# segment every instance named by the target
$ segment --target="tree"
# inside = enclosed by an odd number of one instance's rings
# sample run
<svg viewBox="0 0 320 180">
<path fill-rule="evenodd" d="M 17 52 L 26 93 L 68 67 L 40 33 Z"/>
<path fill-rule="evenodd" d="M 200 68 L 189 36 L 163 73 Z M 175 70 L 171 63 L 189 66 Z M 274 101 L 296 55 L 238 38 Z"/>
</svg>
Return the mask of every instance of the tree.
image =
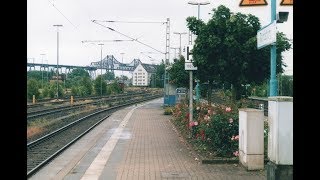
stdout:
<svg viewBox="0 0 320 180">
<path fill-rule="evenodd" d="M 109 85 L 108 84 L 107 90 L 108 94 L 117 94 L 121 92 L 122 90 L 121 86 L 119 85 L 118 81 L 114 81 L 114 82 Z"/>
<path fill-rule="evenodd" d="M 258 50 L 256 36 L 257 32 L 261 27 L 259 20 L 256 16 L 239 13 L 234 14 L 226 7 L 222 5 L 215 9 L 213 9 L 213 14 L 211 19 L 206 23 L 193 17 L 187 17 L 187 26 L 197 37 L 192 51 L 193 55 L 193 65 L 199 67 L 194 76 L 202 82 L 209 82 L 209 87 L 213 85 L 213 83 L 228 83 L 232 84 L 233 98 L 238 100 L 241 96 L 240 90 L 242 85 L 240 84 L 261 83 L 269 77 L 270 73 L 270 47 L 265 47 Z M 286 50 L 290 49 L 291 45 L 288 39 L 283 33 L 277 33 L 277 72 L 283 72 L 283 67 L 286 66 L 282 61 L 281 53 Z"/>
<path fill-rule="evenodd" d="M 156 87 L 163 88 L 164 84 L 163 77 L 164 77 L 165 65 L 163 59 L 161 63 L 159 66 L 158 65 L 156 70 L 155 81 Z"/>
<path fill-rule="evenodd" d="M 68 73 L 67 77 L 68 77 L 66 81 L 66 87 L 79 86 L 81 82 L 84 77 L 90 78 L 90 75 L 89 74 L 85 69 L 81 68 L 75 68 L 77 69 L 73 69 L 70 73 Z"/>
<path fill-rule="evenodd" d="M 56 97 L 57 93 L 57 83 L 55 82 L 51 82 L 48 87 L 49 91 L 48 89 L 48 93 L 46 92 L 50 97 L 51 98 L 52 98 Z M 59 89 L 58 87 L 59 98 L 61 98 L 65 96 L 65 95 L 61 82 L 58 83 Z"/>
<path fill-rule="evenodd" d="M 73 69 L 69 74 L 68 72 L 68 79 L 72 79 L 76 77 L 89 77 L 90 79 L 90 75 L 89 74 L 85 69 L 81 68 L 75 68 L 77 69 Z"/>
<path fill-rule="evenodd" d="M 92 89 L 93 91 L 91 79 L 88 77 L 82 77 L 81 81 L 80 82 L 80 92 L 81 96 L 88 96 L 92 94 Z"/>
<path fill-rule="evenodd" d="M 105 95 L 107 92 L 107 83 L 104 81 L 103 80 L 101 84 L 101 75 L 99 75 L 94 81 L 94 87 L 95 93 L 98 97 L 101 93 L 101 87 L 102 89 L 102 95 Z M 101 85 L 102 83 L 102 87 Z"/>
<path fill-rule="evenodd" d="M 27 95 L 28 99 L 32 99 L 33 97 L 34 94 L 36 99 L 37 98 L 38 98 L 40 94 L 39 89 L 39 84 L 36 79 L 33 79 L 33 78 L 27 81 Z"/>
<path fill-rule="evenodd" d="M 278 78 L 279 86 L 279 92 L 278 94 L 282 96 L 293 96 L 293 76 L 287 75 L 279 75 L 279 80 Z"/>
<path fill-rule="evenodd" d="M 114 80 L 115 79 L 115 75 L 114 72 L 105 72 L 107 73 L 103 74 L 103 79 L 108 80 Z"/>
<path fill-rule="evenodd" d="M 42 79 L 42 73 L 43 72 L 34 70 L 32 71 L 27 71 L 27 79 L 33 79 L 39 81 L 43 80 Z"/>
<path fill-rule="evenodd" d="M 176 59 L 176 60 L 172 65 L 170 69 L 168 70 L 170 79 L 169 82 L 174 84 L 178 87 L 184 87 L 188 88 L 189 84 L 189 75 L 188 71 L 185 70 L 185 60 L 183 56 L 180 56 L 180 59 Z"/>
</svg>

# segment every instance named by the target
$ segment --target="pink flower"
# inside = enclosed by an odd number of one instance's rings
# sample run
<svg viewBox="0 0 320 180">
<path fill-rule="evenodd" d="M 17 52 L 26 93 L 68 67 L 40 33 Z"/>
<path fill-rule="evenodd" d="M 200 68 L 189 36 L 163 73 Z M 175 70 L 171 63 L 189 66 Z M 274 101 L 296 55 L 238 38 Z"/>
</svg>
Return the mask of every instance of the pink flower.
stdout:
<svg viewBox="0 0 320 180">
<path fill-rule="evenodd" d="M 207 113 L 210 114 L 211 114 L 211 110 L 209 109 Z"/>
<path fill-rule="evenodd" d="M 239 152 L 238 151 L 234 151 L 236 152 L 233 152 L 234 156 L 239 156 Z"/>
<path fill-rule="evenodd" d="M 229 123 L 233 123 L 233 119 L 231 117 L 229 120 Z"/>
<path fill-rule="evenodd" d="M 231 110 L 230 106 L 229 108 L 228 106 L 226 109 L 226 112 L 230 112 Z"/>
<path fill-rule="evenodd" d="M 239 140 L 239 135 L 238 135 L 234 137 L 235 140 Z"/>
</svg>

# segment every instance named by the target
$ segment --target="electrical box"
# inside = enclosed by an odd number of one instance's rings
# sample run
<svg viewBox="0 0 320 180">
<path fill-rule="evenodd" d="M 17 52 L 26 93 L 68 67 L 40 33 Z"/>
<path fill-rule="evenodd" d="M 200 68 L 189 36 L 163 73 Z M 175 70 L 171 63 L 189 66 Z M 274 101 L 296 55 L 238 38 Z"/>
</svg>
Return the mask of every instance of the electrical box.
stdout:
<svg viewBox="0 0 320 180">
<path fill-rule="evenodd" d="M 264 114 L 263 110 L 256 109 L 250 108 L 239 109 L 239 159 L 242 164 L 249 170 L 256 170 L 264 168 Z"/>
<path fill-rule="evenodd" d="M 269 160 L 276 164 L 287 165 L 293 165 L 293 97 L 285 96 L 275 96 L 268 98 L 268 122 L 269 126 L 268 139 L 268 156 Z"/>
</svg>

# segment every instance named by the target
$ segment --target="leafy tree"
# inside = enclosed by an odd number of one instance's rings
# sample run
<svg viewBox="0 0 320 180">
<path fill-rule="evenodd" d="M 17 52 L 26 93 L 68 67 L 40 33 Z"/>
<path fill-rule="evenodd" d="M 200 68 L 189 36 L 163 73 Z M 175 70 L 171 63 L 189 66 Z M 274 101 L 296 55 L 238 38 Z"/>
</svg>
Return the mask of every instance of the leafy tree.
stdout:
<svg viewBox="0 0 320 180">
<path fill-rule="evenodd" d="M 78 86 L 73 85 L 71 88 L 71 95 L 76 96 L 80 95 L 80 91 Z"/>
<path fill-rule="evenodd" d="M 189 86 L 189 75 L 188 71 L 185 70 L 185 60 L 183 56 L 180 56 L 180 59 L 176 59 L 176 60 L 172 65 L 170 69 L 168 70 L 170 79 L 169 81 L 174 84 L 178 87 L 184 87 L 188 88 Z"/>
<path fill-rule="evenodd" d="M 37 80 L 32 78 L 33 79 L 28 80 L 27 83 L 27 95 L 28 99 L 32 99 L 33 97 L 34 94 L 35 96 L 35 97 L 37 100 L 40 94 L 39 89 L 39 84 Z"/>
<path fill-rule="evenodd" d="M 107 85 L 106 81 L 103 80 L 101 84 L 101 75 L 99 75 L 94 81 L 94 87 L 95 93 L 98 97 L 101 93 L 101 88 L 102 90 L 102 95 L 105 95 L 107 92 Z"/>
<path fill-rule="evenodd" d="M 108 85 L 107 90 L 108 93 L 106 94 L 117 94 L 121 92 L 122 90 L 122 89 L 117 81 L 114 81 L 114 82 Z"/>
<path fill-rule="evenodd" d="M 50 98 L 55 98 L 57 94 L 57 86 L 56 82 L 53 82 L 49 84 L 48 89 L 48 94 Z M 59 92 L 59 98 L 65 97 L 64 96 L 65 94 L 61 83 L 59 83 L 59 89 L 58 94 Z"/>
<path fill-rule="evenodd" d="M 71 87 L 75 85 L 80 86 L 80 84 L 82 80 L 82 78 L 85 78 L 86 77 L 90 79 L 90 75 L 89 74 L 85 69 L 81 68 L 75 68 L 77 69 L 73 69 L 70 73 L 68 73 L 66 81 L 66 87 Z"/>
<path fill-rule="evenodd" d="M 68 72 L 68 79 L 73 79 L 77 77 L 89 77 L 90 79 L 90 75 L 89 74 L 85 69 L 81 68 L 75 68 L 77 69 L 73 69 L 69 74 Z"/>
<path fill-rule="evenodd" d="M 88 77 L 82 77 L 80 84 L 80 92 L 81 96 L 87 96 L 91 95 L 93 91 L 91 79 Z"/>
<path fill-rule="evenodd" d="M 156 87 L 163 88 L 164 83 L 163 78 L 165 69 L 165 65 L 163 59 L 161 63 L 158 67 L 157 65 L 157 68 L 155 78 L 156 84 L 155 82 L 156 86 Z"/>
<path fill-rule="evenodd" d="M 129 79 L 127 76 L 123 75 L 122 75 L 117 79 L 122 80 L 124 80 L 125 81 Z"/>
<path fill-rule="evenodd" d="M 43 80 L 42 79 L 42 72 L 41 71 L 33 70 L 31 71 L 27 71 L 27 79 L 33 79 L 39 81 Z"/>
<path fill-rule="evenodd" d="M 108 80 L 114 80 L 115 79 L 115 75 L 114 72 L 105 72 L 107 73 L 103 74 L 103 79 Z"/>
<path fill-rule="evenodd" d="M 48 83 L 47 82 L 44 86 L 44 87 L 42 91 L 42 97 L 44 98 L 49 97 L 49 88 L 50 84 Z"/>
<path fill-rule="evenodd" d="M 253 85 L 252 91 L 251 92 L 251 96 L 266 97 L 268 96 L 268 80 L 265 81 L 261 84 L 257 85 Z"/>
<path fill-rule="evenodd" d="M 217 9 L 213 9 L 213 14 L 211 19 L 206 23 L 193 17 L 187 17 L 187 26 L 197 37 L 192 51 L 193 55 L 193 64 L 198 67 L 198 72 L 197 70 L 194 76 L 202 82 L 209 82 L 209 87 L 213 85 L 213 83 L 228 83 L 232 84 L 233 100 L 241 98 L 241 84 L 262 83 L 265 79 L 269 77 L 270 71 L 270 49 L 268 46 L 258 50 L 256 36 L 257 32 L 261 27 L 259 20 L 256 16 L 239 13 L 232 13 L 227 7 L 220 5 Z M 282 61 L 282 52 L 291 48 L 291 44 L 284 34 L 277 32 L 277 72 L 283 72 L 283 67 L 286 66 Z"/>
<path fill-rule="evenodd" d="M 284 96 L 293 96 L 293 76 L 285 75 L 280 75 L 278 80 L 279 84 L 279 93 L 277 94 Z"/>
</svg>

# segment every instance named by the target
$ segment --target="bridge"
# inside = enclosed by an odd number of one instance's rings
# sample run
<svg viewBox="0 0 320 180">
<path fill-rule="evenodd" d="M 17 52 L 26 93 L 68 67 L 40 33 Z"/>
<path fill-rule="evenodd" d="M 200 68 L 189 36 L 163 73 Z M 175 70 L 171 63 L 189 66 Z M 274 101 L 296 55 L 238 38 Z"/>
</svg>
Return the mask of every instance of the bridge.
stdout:
<svg viewBox="0 0 320 180">
<path fill-rule="evenodd" d="M 89 72 L 90 76 L 95 76 L 96 72 L 96 70 L 101 69 L 106 71 L 107 72 L 113 72 L 114 74 L 114 70 L 124 71 L 128 71 L 132 72 L 140 63 L 149 73 L 155 73 L 158 65 L 142 63 L 139 59 L 135 59 L 131 62 L 127 64 L 126 63 L 122 63 L 115 59 L 113 55 L 108 55 L 101 60 L 93 62 L 90 63 L 90 66 L 86 66 L 66 65 L 58 65 L 59 73 L 61 72 L 62 74 L 62 69 L 65 69 L 66 74 L 70 72 L 70 70 L 77 69 L 75 68 L 80 68 L 84 69 Z M 55 69 L 57 68 L 57 64 L 53 64 L 33 63 L 27 63 L 27 66 L 29 70 L 36 69 L 36 67 L 40 67 L 40 71 L 43 67 L 43 69 L 49 71 L 49 69 Z"/>
</svg>

